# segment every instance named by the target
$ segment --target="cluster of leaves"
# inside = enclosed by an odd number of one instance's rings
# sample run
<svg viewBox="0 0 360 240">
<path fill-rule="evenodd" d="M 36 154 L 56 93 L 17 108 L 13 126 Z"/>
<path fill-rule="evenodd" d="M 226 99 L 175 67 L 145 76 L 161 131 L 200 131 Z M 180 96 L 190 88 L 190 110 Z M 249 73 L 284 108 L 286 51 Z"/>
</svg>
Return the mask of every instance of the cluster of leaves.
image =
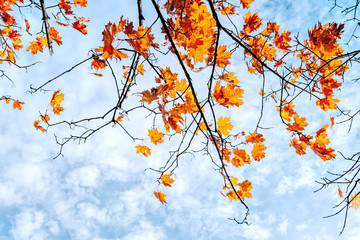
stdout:
<svg viewBox="0 0 360 240">
<path fill-rule="evenodd" d="M 308 38 L 303 41 L 299 40 L 288 31 L 280 31 L 280 26 L 275 22 L 268 21 L 264 24 L 258 13 L 251 13 L 249 9 L 253 0 L 224 0 L 220 1 L 202 0 L 168 0 L 159 5 L 157 1 L 151 0 L 156 14 L 155 20 L 148 26 L 144 25 L 141 1 L 138 0 L 139 18 L 139 26 L 135 27 L 136 23 L 122 16 L 117 23 L 107 23 L 102 33 L 102 45 L 91 50 L 91 56 L 74 67 L 91 60 L 90 67 L 95 75 L 101 77 L 104 70 L 108 70 L 112 73 L 118 98 L 115 106 L 108 110 L 103 116 L 69 122 L 65 121 L 59 123 L 77 127 L 83 122 L 108 120 L 91 130 L 87 130 L 79 136 L 73 135 L 65 139 L 61 146 L 71 140 L 84 140 L 102 128 L 111 124 L 120 126 L 135 143 L 135 152 L 146 157 L 151 156 L 151 148 L 167 141 L 178 141 L 175 149 L 161 169 L 153 169 L 159 176 L 158 181 L 160 186 L 169 187 L 175 182 L 171 177 L 179 164 L 179 157 L 190 151 L 194 138 L 199 138 L 204 144 L 203 152 L 209 155 L 224 181 L 222 195 L 231 200 L 240 201 L 247 210 L 244 223 L 249 210 L 245 202 L 245 198 L 251 198 L 252 183 L 245 179 L 240 181 L 235 175 L 236 169 L 264 158 L 266 149 L 260 116 L 254 130 L 247 134 L 241 130 L 242 126 L 235 126 L 226 110 L 240 108 L 243 103 L 244 88 L 234 72 L 228 70 L 233 56 L 238 49 L 242 49 L 246 62 L 248 72 L 257 78 L 262 79 L 261 98 L 261 115 L 264 108 L 264 100 L 271 98 L 278 104 L 274 110 L 291 136 L 290 145 L 300 155 L 307 154 L 307 147 L 324 161 L 335 159 L 335 150 L 329 147 L 330 142 L 327 132 L 329 124 L 325 124 L 313 135 L 307 133 L 306 129 L 311 122 L 296 112 L 294 101 L 303 95 L 315 98 L 314 105 L 325 111 L 338 109 L 339 100 L 334 98 L 336 90 L 340 90 L 341 84 L 340 80 L 349 66 L 348 61 L 356 55 L 345 55 L 338 42 L 341 36 L 344 26 L 336 23 L 323 24 L 319 23 L 308 32 Z M 12 7 L 23 2 L 19 1 L 6 1 L 4 9 L 0 9 L 5 26 L 1 30 L 3 41 L 2 61 L 7 61 L 11 64 L 16 64 L 14 52 L 23 47 L 20 39 L 22 35 L 11 27 L 17 24 L 14 17 L 8 14 Z M 87 33 L 85 23 L 90 20 L 81 17 L 67 18 L 74 15 L 72 5 L 86 8 L 87 0 L 60 0 L 56 6 L 50 7 L 58 10 L 52 17 L 58 25 L 72 27 L 84 34 Z M 42 10 L 45 31 L 36 34 L 27 49 L 33 55 L 48 47 L 52 53 L 51 42 L 62 45 L 62 39 L 56 29 L 50 26 L 43 0 L 38 4 L 32 1 L 32 5 Z M 153 125 L 148 127 L 147 137 L 142 138 L 133 137 L 124 120 L 132 112 L 139 109 L 146 110 L 153 119 Z M 64 109 L 60 106 L 65 96 L 58 90 L 53 93 L 50 105 L 54 114 L 59 115 Z M 162 63 L 158 65 L 158 55 L 171 55 L 177 59 L 180 69 L 177 73 L 174 67 Z M 59 124 L 49 124 L 50 118 L 47 112 L 34 122 L 35 129 L 45 132 L 45 128 L 40 125 L 41 120 L 47 127 Z M 265 91 L 265 77 L 268 74 L 280 79 L 280 86 L 268 86 L 269 95 Z M 139 83 L 145 74 L 153 77 L 154 82 L 150 89 L 144 89 Z M 234 27 L 233 18 L 244 22 L 239 32 L 236 27 L 232 30 L 224 26 L 226 18 Z M 359 193 L 352 197 L 348 196 L 346 203 L 354 208 L 359 206 Z M 124 72 L 120 81 L 113 71 L 112 64 L 120 64 Z M 2 97 L 6 103 L 13 101 L 13 107 L 20 110 L 22 102 L 6 97 Z M 153 191 L 156 197 L 164 205 L 166 195 L 160 191 Z M 209 77 L 194 80 L 193 76 L 202 71 L 209 73 Z M 161 39 L 154 35 L 158 21 L 161 25 Z M 46 85 L 58 78 L 61 74 L 32 91 L 43 90 Z M 127 107 L 123 103 L 131 98 L 135 106 Z M 31 35 L 29 22 L 25 20 L 26 32 Z M 330 117 L 330 129 L 334 124 L 334 117 Z M 221 41 L 230 41 L 233 43 L 221 45 Z"/>
</svg>

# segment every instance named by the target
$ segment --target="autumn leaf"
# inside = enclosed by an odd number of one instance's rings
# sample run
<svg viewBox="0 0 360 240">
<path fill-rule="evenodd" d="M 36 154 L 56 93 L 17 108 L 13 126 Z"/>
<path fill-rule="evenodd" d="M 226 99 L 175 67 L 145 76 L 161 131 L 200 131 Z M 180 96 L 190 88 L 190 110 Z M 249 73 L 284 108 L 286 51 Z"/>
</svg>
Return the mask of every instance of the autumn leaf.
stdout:
<svg viewBox="0 0 360 240">
<path fill-rule="evenodd" d="M 334 124 L 334 117 L 331 117 L 330 120 L 331 124 L 330 125 L 331 130 Z"/>
<path fill-rule="evenodd" d="M 150 137 L 152 144 L 153 142 L 156 146 L 158 144 L 156 143 L 161 143 L 165 141 L 162 138 L 164 137 L 164 133 L 158 131 L 156 127 L 155 129 L 151 130 L 148 130 L 148 136 Z"/>
<path fill-rule="evenodd" d="M 80 7 L 86 7 L 87 1 L 88 0 L 74 0 L 73 2 L 75 6 L 80 5 Z"/>
<path fill-rule="evenodd" d="M 219 68 L 223 68 L 227 65 L 230 64 L 229 58 L 230 60 L 232 53 L 230 51 L 226 51 L 226 48 L 228 48 L 224 45 L 222 45 L 218 47 L 217 52 L 216 66 L 221 67 Z"/>
<path fill-rule="evenodd" d="M 64 110 L 64 108 L 60 106 L 61 103 L 64 99 L 64 95 L 62 92 L 60 95 L 60 90 L 56 90 L 58 91 L 55 91 L 50 102 L 51 107 L 52 106 L 54 114 L 60 115 L 60 112 Z"/>
<path fill-rule="evenodd" d="M 145 71 L 144 66 L 143 64 L 139 64 L 137 68 L 138 73 L 141 73 L 139 74 L 144 75 Z"/>
<path fill-rule="evenodd" d="M 13 102 L 13 109 L 14 109 L 18 108 L 16 109 L 21 110 L 22 108 L 22 106 L 21 105 L 25 103 L 23 102 L 19 102 L 21 101 L 17 100 Z"/>
<path fill-rule="evenodd" d="M 54 106 L 58 105 L 62 104 L 61 103 L 64 99 L 64 95 L 62 92 L 60 95 L 60 90 L 58 90 L 54 92 L 52 98 L 50 102 L 50 105 L 54 107 Z"/>
<path fill-rule="evenodd" d="M 233 126 L 230 121 L 230 118 L 226 117 L 225 118 L 221 116 L 218 120 L 217 123 L 217 131 L 221 134 L 225 136 L 229 135 L 229 130 L 232 130 Z"/>
<path fill-rule="evenodd" d="M 26 31 L 31 37 L 33 35 L 28 31 L 30 30 L 30 26 L 28 20 L 27 19 L 23 20 L 25 21 Z"/>
<path fill-rule="evenodd" d="M 245 22 L 243 29 L 246 35 L 247 34 L 257 30 L 262 24 L 261 21 L 262 19 L 258 17 L 258 15 L 257 13 L 251 14 L 250 10 L 243 18 Z"/>
<path fill-rule="evenodd" d="M 172 187 L 171 185 L 174 181 L 175 180 L 171 179 L 171 175 L 169 174 L 163 174 L 161 178 L 162 182 L 163 185 L 165 186 Z"/>
<path fill-rule="evenodd" d="M 46 113 L 45 115 L 41 115 L 41 119 L 43 122 L 48 123 L 49 120 L 50 122 L 50 118 Z"/>
<path fill-rule="evenodd" d="M 122 122 L 123 120 L 124 115 L 121 115 L 117 117 L 115 121 L 118 122 Z"/>
<path fill-rule="evenodd" d="M 341 198 L 343 197 L 342 191 L 341 190 L 339 186 L 338 187 L 338 193 Z"/>
<path fill-rule="evenodd" d="M 79 31 L 83 34 L 85 35 L 87 34 L 86 25 L 82 23 L 78 22 L 80 21 L 75 21 L 72 25 L 73 28 Z"/>
<path fill-rule="evenodd" d="M 245 9 L 247 9 L 251 6 L 249 5 L 255 0 L 240 0 L 240 2 L 242 5 L 243 9 L 247 8 Z"/>
<path fill-rule="evenodd" d="M 251 153 L 253 158 L 255 159 L 253 160 L 260 161 L 260 159 L 261 159 L 265 157 L 265 153 L 266 147 L 264 144 L 260 143 L 256 143 L 253 147 L 253 149 Z"/>
<path fill-rule="evenodd" d="M 245 150 L 236 148 L 233 153 L 234 153 L 235 158 L 231 159 L 233 166 L 238 167 L 242 166 L 246 164 L 250 164 L 251 162 L 249 155 L 247 154 Z"/>
<path fill-rule="evenodd" d="M 41 130 L 43 132 L 47 131 L 43 128 L 43 127 L 39 125 L 40 121 L 41 120 L 36 120 L 36 122 L 35 120 L 33 124 L 36 129 L 37 130 Z"/>
<path fill-rule="evenodd" d="M 166 196 L 168 196 L 163 193 L 159 191 L 159 192 L 154 191 L 154 194 L 159 201 L 163 204 L 165 203 L 166 205 L 167 203 L 165 199 Z"/>
<path fill-rule="evenodd" d="M 50 27 L 49 31 L 50 37 L 51 40 L 56 42 L 59 46 L 62 45 L 61 36 L 60 36 L 58 31 L 53 27 Z"/>
<path fill-rule="evenodd" d="M 351 205 L 352 208 L 357 209 L 360 205 L 360 193 L 358 192 L 359 193 L 355 193 L 353 197 L 350 199 Z"/>
<path fill-rule="evenodd" d="M 91 69 L 95 69 L 97 70 L 101 69 L 105 69 L 107 65 L 105 60 L 101 59 L 97 58 L 99 57 L 94 57 L 92 62 L 91 63 Z"/>
<path fill-rule="evenodd" d="M 141 145 L 137 145 L 136 148 L 137 149 L 136 152 L 138 154 L 142 153 L 146 158 L 148 156 L 151 155 L 151 149 L 150 149 L 146 146 Z"/>
</svg>

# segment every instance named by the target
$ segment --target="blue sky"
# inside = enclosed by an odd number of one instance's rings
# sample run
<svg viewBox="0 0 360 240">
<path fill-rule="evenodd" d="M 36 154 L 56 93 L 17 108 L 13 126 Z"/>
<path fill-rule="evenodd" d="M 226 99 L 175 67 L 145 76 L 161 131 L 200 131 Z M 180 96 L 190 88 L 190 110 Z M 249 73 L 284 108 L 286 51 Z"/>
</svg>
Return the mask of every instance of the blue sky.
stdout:
<svg viewBox="0 0 360 240">
<path fill-rule="evenodd" d="M 63 46 L 54 48 L 55 55 L 51 57 L 47 52 L 33 56 L 21 54 L 18 61 L 25 63 L 41 61 L 27 71 L 3 66 L 14 81 L 14 85 L 5 80 L 1 80 L 0 96 L 8 94 L 25 102 L 22 111 L 12 110 L 9 105 L 0 104 L 0 233 L 0 240 L 17 239 L 133 239 L 342 239 L 360 239 L 360 211 L 350 210 L 347 227 L 344 233 L 339 237 L 344 215 L 326 219 L 322 218 L 334 212 L 333 206 L 340 201 L 336 186 L 314 193 L 319 186 L 315 181 L 326 175 L 328 170 L 342 172 L 346 167 L 341 159 L 325 163 L 314 155 L 298 156 L 289 146 L 289 135 L 281 124 L 274 103 L 267 102 L 262 125 L 272 128 L 263 132 L 267 142 L 266 158 L 249 166 L 231 171 L 238 178 L 247 179 L 253 183 L 252 199 L 246 199 L 251 211 L 249 218 L 250 226 L 236 224 L 227 218 L 241 218 L 244 213 L 243 205 L 231 202 L 220 194 L 222 183 L 221 176 L 215 172 L 211 160 L 202 154 L 184 156 L 175 172 L 173 188 L 158 187 L 156 182 L 157 174 L 144 169 L 151 167 L 156 168 L 164 165 L 172 145 L 167 143 L 153 149 L 151 157 L 146 158 L 135 153 L 135 143 L 118 127 L 107 127 L 93 136 L 85 143 L 69 142 L 62 151 L 64 156 L 54 159 L 59 150 L 53 135 L 66 136 L 72 133 L 66 126 L 53 127 L 44 134 L 34 129 L 33 122 L 47 107 L 52 94 L 48 92 L 40 92 L 32 95 L 27 92 L 30 84 L 36 86 L 57 75 L 88 56 L 89 49 L 100 46 L 104 24 L 116 21 L 123 15 L 135 21 L 136 8 L 130 0 L 89 1 L 88 8 L 77 10 L 78 16 L 89 17 L 88 35 L 84 36 L 74 30 L 59 29 L 64 42 Z M 48 89 L 54 90 L 59 89 L 66 95 L 63 104 L 65 110 L 57 120 L 71 120 L 100 115 L 115 103 L 116 97 L 113 90 L 113 82 L 109 72 L 103 72 L 104 77 L 100 78 L 90 75 L 90 66 L 85 64 L 49 85 Z M 251 12 L 258 12 L 261 18 L 278 22 L 282 30 L 289 30 L 305 38 L 308 30 L 318 22 L 330 22 L 344 19 L 338 10 L 330 12 L 331 2 L 325 0 L 317 1 L 276 1 L 256 0 L 251 6 Z M 238 128 L 249 132 L 253 131 L 259 115 L 261 79 L 246 72 L 242 54 L 240 50 L 234 58 L 229 69 L 236 72 L 245 91 L 244 104 L 239 110 L 226 111 Z M 359 151 L 359 124 L 354 122 L 350 133 L 346 124 L 335 126 L 329 134 L 333 147 L 349 155 Z M 314 132 L 327 122 L 336 112 L 307 111 L 314 103 L 305 98 L 295 104 L 297 111 L 312 122 L 309 128 Z M 344 109 L 360 109 L 359 94 L 356 90 L 356 83 L 345 81 L 340 95 L 344 100 L 339 105 Z M 124 120 L 124 126 L 131 128 L 134 135 L 144 136 L 150 119 L 144 120 L 145 115 L 139 112 Z M 148 1 L 143 1 L 146 23 L 150 23 L 153 18 L 153 11 Z M 153 190 L 166 192 L 168 205 L 162 205 L 153 195 Z M 154 78 L 145 76 L 138 80 L 138 85 L 151 86 Z M 194 79 L 201 79 L 207 72 L 193 73 Z M 38 16 L 25 15 L 30 22 L 39 21 Z M 269 88 L 279 82 L 269 77 Z M 203 147 L 199 141 L 194 144 L 195 149 Z M 358 69 L 354 69 L 348 76 L 355 76 Z M 173 67 L 177 62 L 165 62 Z M 357 42 L 350 44 L 353 48 L 357 46 Z M 35 30 L 38 26 L 34 24 L 30 27 Z"/>
</svg>

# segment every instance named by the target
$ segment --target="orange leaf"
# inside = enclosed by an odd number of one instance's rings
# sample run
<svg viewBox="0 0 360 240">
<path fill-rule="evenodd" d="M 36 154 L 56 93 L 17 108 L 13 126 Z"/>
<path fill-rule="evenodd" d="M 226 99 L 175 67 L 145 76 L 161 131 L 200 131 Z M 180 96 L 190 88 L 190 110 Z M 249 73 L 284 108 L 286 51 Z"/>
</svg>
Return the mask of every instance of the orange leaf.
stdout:
<svg viewBox="0 0 360 240">
<path fill-rule="evenodd" d="M 117 117 L 115 121 L 118 122 L 124 121 L 123 120 L 124 115 L 121 115 Z"/>
<path fill-rule="evenodd" d="M 75 0 L 73 1 L 75 6 L 80 5 L 80 7 L 86 7 L 87 1 L 88 0 Z"/>
<path fill-rule="evenodd" d="M 33 124 L 36 129 L 37 130 L 41 130 L 43 132 L 47 131 L 43 128 L 43 127 L 39 125 L 40 121 L 41 120 L 36 120 L 36 122 L 35 120 Z"/>
<path fill-rule="evenodd" d="M 28 34 L 32 36 L 32 34 L 28 31 L 30 30 L 30 26 L 27 19 L 25 19 L 26 31 Z"/>
<path fill-rule="evenodd" d="M 360 193 L 355 193 L 353 197 L 352 197 L 350 201 L 352 205 L 351 206 L 352 208 L 357 209 L 360 205 Z"/>
<path fill-rule="evenodd" d="M 46 123 L 48 123 L 48 122 L 50 119 L 50 117 L 46 114 L 41 116 L 41 120 Z"/>
<path fill-rule="evenodd" d="M 154 194 L 159 201 L 163 204 L 165 203 L 166 205 L 167 203 L 165 199 L 166 196 L 168 196 L 163 193 L 159 191 L 159 192 L 154 191 Z"/>
<path fill-rule="evenodd" d="M 339 186 L 338 187 L 338 193 L 341 198 L 343 197 L 342 191 L 341 190 Z"/>
<path fill-rule="evenodd" d="M 85 35 L 87 34 L 87 30 L 85 30 L 86 26 L 85 24 L 81 23 L 78 21 L 77 21 L 73 23 L 72 27 L 77 30 L 81 32 L 81 33 Z"/>
<path fill-rule="evenodd" d="M 225 136 L 229 135 L 229 130 L 232 130 L 233 126 L 230 121 L 230 118 L 226 117 L 225 118 L 221 116 L 218 120 L 217 122 L 218 128 L 217 126 L 217 131 L 219 131 L 219 133 Z"/>
<path fill-rule="evenodd" d="M 137 71 L 142 75 L 144 75 L 145 69 L 144 70 L 144 65 L 143 64 L 139 64 L 137 68 Z"/>
<path fill-rule="evenodd" d="M 330 127 L 332 130 L 332 128 L 334 124 L 334 117 L 331 117 L 330 120 L 331 122 Z"/>
<path fill-rule="evenodd" d="M 163 174 L 161 180 L 162 180 L 162 184 L 165 186 L 172 187 L 171 185 L 174 181 L 175 180 L 171 179 L 171 175 L 169 174 Z"/>
<path fill-rule="evenodd" d="M 216 66 L 220 67 L 221 68 L 225 67 L 226 65 L 230 64 L 230 63 L 228 59 L 230 59 L 232 54 L 231 52 L 227 51 L 226 50 L 227 47 L 224 45 L 222 45 L 218 47 L 217 52 Z"/>
<path fill-rule="evenodd" d="M 60 112 L 64 110 L 64 108 L 59 106 L 64 99 L 64 95 L 62 92 L 60 95 L 60 90 L 56 90 L 58 91 L 55 91 L 50 102 L 51 107 L 52 106 L 54 114 L 60 115 Z"/>
<path fill-rule="evenodd" d="M 255 0 L 240 0 L 240 2 L 242 5 L 243 9 L 247 8 L 247 10 L 250 6 L 249 5 Z"/>
<path fill-rule="evenodd" d="M 17 100 L 13 102 L 13 109 L 18 108 L 20 111 L 22 108 L 21 104 L 24 104 L 24 102 L 19 102 L 21 101 Z"/>
<path fill-rule="evenodd" d="M 151 155 L 151 149 L 150 149 L 146 146 L 141 145 L 137 145 L 136 148 L 137 149 L 136 152 L 138 154 L 142 153 L 146 158 L 148 156 Z"/>
<path fill-rule="evenodd" d="M 151 130 L 148 130 L 148 135 L 151 139 L 151 142 L 155 144 L 156 145 L 158 144 L 156 143 L 161 143 L 165 141 L 162 138 L 164 137 L 164 133 L 158 131 L 156 127 L 155 129 Z"/>
<path fill-rule="evenodd" d="M 256 143 L 253 147 L 253 149 L 251 153 L 253 158 L 255 159 L 253 160 L 260 161 L 260 159 L 265 157 L 265 153 L 266 147 L 264 144 L 260 143 Z"/>
</svg>

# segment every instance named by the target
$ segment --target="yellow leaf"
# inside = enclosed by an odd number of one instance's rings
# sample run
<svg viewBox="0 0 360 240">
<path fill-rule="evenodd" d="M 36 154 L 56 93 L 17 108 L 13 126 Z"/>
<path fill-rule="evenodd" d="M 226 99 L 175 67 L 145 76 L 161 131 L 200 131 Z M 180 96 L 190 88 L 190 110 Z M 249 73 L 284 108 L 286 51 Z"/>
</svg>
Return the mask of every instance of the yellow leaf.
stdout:
<svg viewBox="0 0 360 240">
<path fill-rule="evenodd" d="M 220 117 L 217 122 L 218 128 L 217 126 L 217 131 L 218 129 L 219 133 L 225 136 L 229 135 L 229 130 L 232 130 L 233 126 L 230 121 L 230 118 L 227 117 L 223 118 L 225 117 Z"/>
<path fill-rule="evenodd" d="M 359 193 L 355 193 L 353 197 L 352 197 L 350 201 L 351 203 L 351 207 L 355 209 L 357 209 L 360 205 L 360 193 L 358 192 Z"/>
<path fill-rule="evenodd" d="M 138 154 L 142 153 L 146 158 L 148 156 L 151 155 L 151 149 L 148 148 L 148 147 L 141 145 L 137 145 L 136 148 L 137 149 L 136 152 Z"/>
<path fill-rule="evenodd" d="M 159 192 L 154 191 L 154 194 L 162 204 L 166 203 L 167 205 L 166 199 L 165 201 L 165 197 L 168 196 L 163 193 L 159 191 Z"/>
<path fill-rule="evenodd" d="M 151 130 L 148 130 L 148 135 L 151 139 L 151 142 L 155 144 L 156 145 L 158 144 L 156 143 L 161 143 L 165 141 L 162 138 L 164 137 L 164 133 L 158 131 L 156 127 L 155 129 Z"/>
<path fill-rule="evenodd" d="M 169 174 L 163 174 L 161 178 L 162 182 L 163 185 L 165 186 L 172 187 L 171 185 L 174 181 L 175 180 L 171 179 L 171 175 Z"/>
</svg>

